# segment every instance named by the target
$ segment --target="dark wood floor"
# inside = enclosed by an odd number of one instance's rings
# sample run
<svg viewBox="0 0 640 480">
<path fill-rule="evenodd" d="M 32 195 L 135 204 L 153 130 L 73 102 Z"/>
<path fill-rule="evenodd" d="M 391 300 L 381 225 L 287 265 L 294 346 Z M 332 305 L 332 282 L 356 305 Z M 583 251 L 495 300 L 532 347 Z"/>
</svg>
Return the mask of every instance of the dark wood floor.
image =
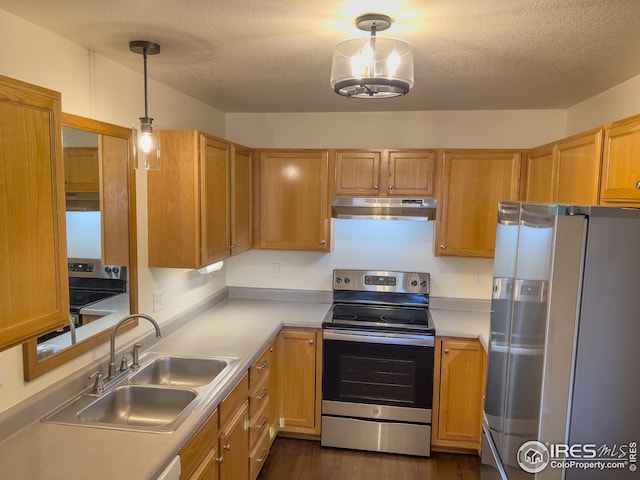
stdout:
<svg viewBox="0 0 640 480">
<path fill-rule="evenodd" d="M 480 480 L 480 461 L 479 456 L 438 453 L 434 452 L 430 458 L 425 458 L 391 454 L 358 451 L 321 447 L 319 441 L 301 440 L 278 437 L 274 443 L 268 458 L 257 480 L 432 480 L 439 479 Z"/>
</svg>

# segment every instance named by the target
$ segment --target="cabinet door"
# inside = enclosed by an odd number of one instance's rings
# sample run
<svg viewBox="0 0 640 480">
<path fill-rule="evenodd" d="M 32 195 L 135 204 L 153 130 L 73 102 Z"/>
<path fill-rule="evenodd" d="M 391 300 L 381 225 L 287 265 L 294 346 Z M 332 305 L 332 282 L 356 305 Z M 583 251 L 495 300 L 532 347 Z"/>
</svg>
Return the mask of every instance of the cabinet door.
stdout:
<svg viewBox="0 0 640 480">
<path fill-rule="evenodd" d="M 587 205 L 597 205 L 599 200 L 601 160 L 602 156 L 602 129 L 597 132 L 557 143 L 555 154 L 556 171 L 555 186 L 556 194 L 553 201 L 563 203 L 569 203 Z"/>
<path fill-rule="evenodd" d="M 106 265 L 129 265 L 129 169 L 128 162 L 123 162 L 123 158 L 129 158 L 129 139 L 107 135 L 100 135 L 101 168 L 100 187 L 100 193 L 102 236 L 102 263 Z"/>
<path fill-rule="evenodd" d="M 601 203 L 612 204 L 627 204 L 635 207 L 640 200 L 640 140 L 640 117 L 632 121 L 614 124 L 605 128 L 605 132 L 602 174 Z"/>
<path fill-rule="evenodd" d="M 219 446 L 221 459 L 220 466 L 220 480 L 248 480 L 249 476 L 249 446 L 248 423 L 249 424 L 247 403 L 246 399 L 234 419 L 225 429 L 220 436 Z"/>
<path fill-rule="evenodd" d="M 148 236 L 148 263 L 150 267 L 201 268 L 200 233 L 200 214 L 199 143 L 199 133 L 195 131 L 177 131 L 161 130 L 162 170 L 147 172 Z"/>
<path fill-rule="evenodd" d="M 553 202 L 555 193 L 554 182 L 554 145 L 547 145 L 528 151 L 525 155 L 523 167 L 522 200 L 534 202 Z"/>
<path fill-rule="evenodd" d="M 99 192 L 99 168 L 98 147 L 65 147 L 64 152 L 65 178 L 65 189 L 69 192 Z"/>
<path fill-rule="evenodd" d="M 288 150 L 261 152 L 259 163 L 259 235 L 258 246 L 264 249 L 300 250 L 329 251 L 330 223 L 328 185 L 328 151 L 302 151 Z"/>
<path fill-rule="evenodd" d="M 213 448 L 206 457 L 198 467 L 192 476 L 188 477 L 188 480 L 219 480 L 218 448 Z"/>
<path fill-rule="evenodd" d="M 379 195 L 381 187 L 380 183 L 381 175 L 381 152 L 377 151 L 361 151 L 339 150 L 335 152 L 335 194 L 349 196 L 375 196 Z"/>
<path fill-rule="evenodd" d="M 486 371 L 486 355 L 483 348 L 477 340 L 445 338 L 437 341 L 436 366 L 436 381 L 439 385 L 437 403 L 433 403 L 437 410 L 434 426 L 434 444 L 438 446 L 466 448 L 480 450 L 484 386 Z"/>
<path fill-rule="evenodd" d="M 280 334 L 278 344 L 279 417 L 282 431 L 316 434 L 320 433 L 320 384 L 321 368 L 319 346 L 320 333 L 317 329 L 284 328 Z"/>
<path fill-rule="evenodd" d="M 386 187 L 386 194 L 389 196 L 423 196 L 432 197 L 434 194 L 436 156 L 434 151 L 388 151 L 388 179 Z"/>
<path fill-rule="evenodd" d="M 435 254 L 442 255 L 484 257 L 492 257 L 494 253 L 498 200 L 514 200 L 518 198 L 520 170 L 520 152 L 489 151 L 447 151 L 442 153 L 439 177 L 440 186 L 439 191 L 436 231 Z"/>
<path fill-rule="evenodd" d="M 19 344 L 30 338 L 50 331 L 68 322 L 69 310 L 65 221 L 65 199 L 60 102 L 59 93 L 0 76 L 0 350 Z"/>
<path fill-rule="evenodd" d="M 201 182 L 201 265 L 205 266 L 228 257 L 230 245 L 230 212 L 229 208 L 230 202 L 229 188 L 230 166 L 230 147 L 228 143 L 217 140 L 205 135 L 201 135 L 200 142 L 201 162 Z"/>
<path fill-rule="evenodd" d="M 231 254 L 235 255 L 251 249 L 252 245 L 252 231 L 251 227 L 252 217 L 251 207 L 252 203 L 252 173 L 251 169 L 252 159 L 250 150 L 234 146 L 232 148 L 231 171 Z"/>
</svg>

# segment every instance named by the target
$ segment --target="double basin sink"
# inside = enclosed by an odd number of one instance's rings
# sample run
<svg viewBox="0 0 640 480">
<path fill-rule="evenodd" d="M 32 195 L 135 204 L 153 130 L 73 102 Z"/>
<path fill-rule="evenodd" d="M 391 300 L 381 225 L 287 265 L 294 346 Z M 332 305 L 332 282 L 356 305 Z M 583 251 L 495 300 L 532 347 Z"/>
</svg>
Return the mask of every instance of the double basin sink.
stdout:
<svg viewBox="0 0 640 480">
<path fill-rule="evenodd" d="M 224 381 L 235 369 L 239 362 L 239 358 L 219 357 L 187 357 L 151 353 L 140 356 L 140 368 L 122 373 L 105 385 L 105 392 L 99 395 L 87 392 L 72 399 L 56 409 L 41 420 L 45 423 L 53 423 L 115 429 L 161 433 L 169 433 L 175 430 L 195 409 L 224 385 Z"/>
</svg>

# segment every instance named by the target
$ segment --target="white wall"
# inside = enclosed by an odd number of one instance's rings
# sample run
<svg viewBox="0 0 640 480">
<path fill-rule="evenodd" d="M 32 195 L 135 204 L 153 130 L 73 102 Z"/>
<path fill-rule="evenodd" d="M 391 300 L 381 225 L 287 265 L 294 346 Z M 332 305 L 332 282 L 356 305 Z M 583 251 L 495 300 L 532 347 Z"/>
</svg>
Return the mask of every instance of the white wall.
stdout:
<svg viewBox="0 0 640 480">
<path fill-rule="evenodd" d="M 571 107 L 567 111 L 567 121 L 566 132 L 568 136 L 640 113 L 640 75 L 631 79 Z"/>
<path fill-rule="evenodd" d="M 0 10 L 0 74 L 62 92 L 62 111 L 128 127 L 143 113 L 143 76 L 43 29 Z M 185 307 L 203 299 L 225 286 L 225 272 L 203 277 L 193 270 L 147 269 L 146 192 L 145 171 L 138 171 L 137 176 L 138 242 L 140 311 L 152 312 L 152 292 L 158 289 L 164 289 L 166 308 L 153 315 L 162 323 Z M 222 137 L 226 134 L 224 113 L 150 79 L 149 84 L 150 112 L 162 128 L 200 129 Z M 20 346 L 0 353 L 0 366 L 3 376 L 3 384 L 0 388 L 0 413 L 6 409 L 105 354 L 109 347 L 103 346 L 29 383 L 23 382 L 22 350 Z M 149 329 L 150 325 L 143 324 L 134 332 L 127 334 L 129 339 Z M 127 48 L 127 39 L 123 39 L 123 49 Z"/>
<path fill-rule="evenodd" d="M 566 114 L 565 110 L 511 110 L 507 111 L 428 111 L 406 112 L 340 113 L 309 113 L 227 114 L 227 139 L 252 147 L 275 148 L 488 148 L 528 148 L 544 144 L 564 136 Z"/>
</svg>

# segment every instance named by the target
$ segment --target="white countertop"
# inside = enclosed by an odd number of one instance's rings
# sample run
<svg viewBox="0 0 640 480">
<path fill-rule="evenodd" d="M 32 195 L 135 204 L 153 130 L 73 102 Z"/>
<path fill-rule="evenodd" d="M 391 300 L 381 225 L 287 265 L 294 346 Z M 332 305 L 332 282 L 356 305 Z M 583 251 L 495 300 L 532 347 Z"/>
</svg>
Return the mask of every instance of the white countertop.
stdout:
<svg viewBox="0 0 640 480">
<path fill-rule="evenodd" d="M 0 469 L 2 477 L 14 480 L 129 479 L 155 479 L 212 412 L 283 326 L 319 327 L 330 305 L 323 303 L 246 299 L 226 299 L 153 346 L 148 351 L 183 355 L 240 357 L 241 362 L 219 391 L 196 409 L 172 434 L 144 433 L 42 423 L 36 420 L 0 443 Z M 480 338 L 484 345 L 488 336 L 488 313 L 459 310 L 444 310 L 432 309 L 432 313 L 438 335 L 450 335 Z"/>
</svg>

